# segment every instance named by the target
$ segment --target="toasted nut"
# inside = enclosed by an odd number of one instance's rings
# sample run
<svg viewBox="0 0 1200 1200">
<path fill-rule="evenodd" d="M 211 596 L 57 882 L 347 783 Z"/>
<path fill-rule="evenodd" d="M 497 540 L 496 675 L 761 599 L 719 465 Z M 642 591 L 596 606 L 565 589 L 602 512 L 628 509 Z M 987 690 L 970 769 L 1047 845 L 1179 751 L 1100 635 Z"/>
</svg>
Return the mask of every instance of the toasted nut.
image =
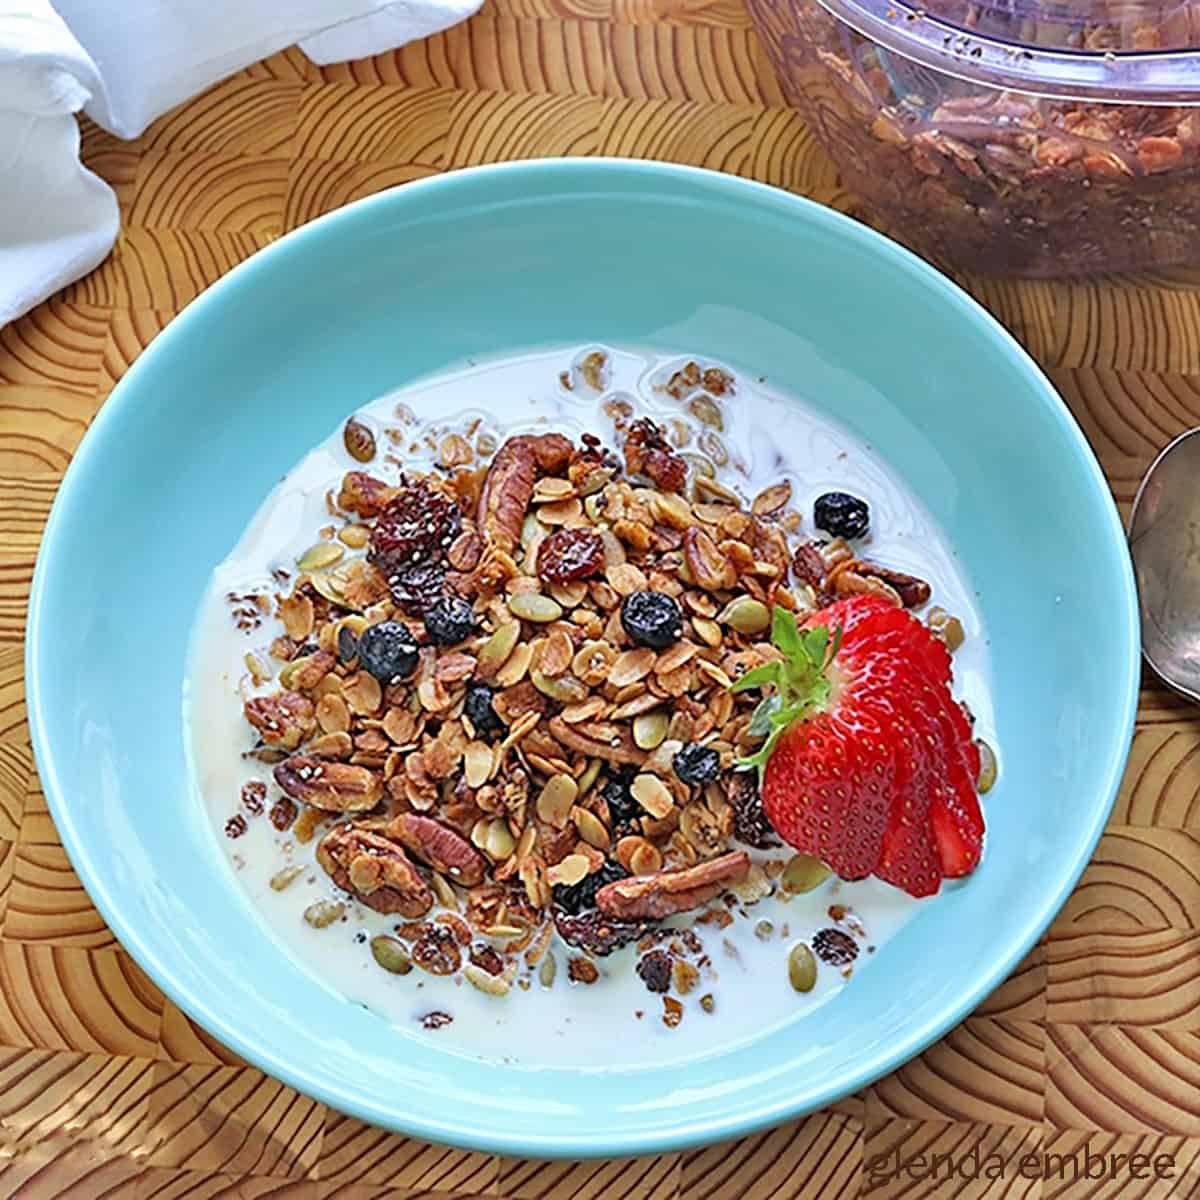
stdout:
<svg viewBox="0 0 1200 1200">
<path fill-rule="evenodd" d="M 642 773 L 636 776 L 630 786 L 630 792 L 633 797 L 649 814 L 657 819 L 661 819 L 674 809 L 674 800 L 672 794 L 663 782 L 655 775 Z"/>
<path fill-rule="evenodd" d="M 400 847 L 388 838 L 370 829 L 343 823 L 336 826 L 325 835 L 317 846 L 316 859 L 338 887 L 355 893 L 367 906 L 384 913 L 397 913 L 411 919 L 423 916 L 433 906 L 434 894 Z"/>
<path fill-rule="evenodd" d="M 279 614 L 288 637 L 301 644 L 307 641 L 314 628 L 314 611 L 311 599 L 302 593 L 282 599 L 279 604 Z"/>
<path fill-rule="evenodd" d="M 607 642 L 593 640 L 586 642 L 576 653 L 572 661 L 571 668 L 574 675 L 587 685 L 594 686 L 604 681 L 617 657 L 618 652 Z"/>
<path fill-rule="evenodd" d="M 345 545 L 353 549 L 360 549 L 366 546 L 370 535 L 370 530 L 365 526 L 358 524 L 346 525 L 339 530 L 337 536 Z"/>
<path fill-rule="evenodd" d="M 551 777 L 543 788 L 537 799 L 536 809 L 539 819 L 557 828 L 565 828 L 570 819 L 570 813 L 578 794 L 578 787 L 575 780 L 567 774 L 558 774 Z"/>
<path fill-rule="evenodd" d="M 760 492 L 754 499 L 751 506 L 751 511 L 756 515 L 762 516 L 776 512 L 789 502 L 792 496 L 792 484 L 786 480 L 768 487 Z"/>
<path fill-rule="evenodd" d="M 788 977 L 793 989 L 800 993 L 809 993 L 815 985 L 817 974 L 817 963 L 811 950 L 804 942 L 794 945 L 788 956 Z"/>
<path fill-rule="evenodd" d="M 498 818 L 490 822 L 483 849 L 494 862 L 502 862 L 513 854 L 516 844 L 506 820 Z"/>
<path fill-rule="evenodd" d="M 483 882 L 487 866 L 480 854 L 457 830 L 430 817 L 414 813 L 403 813 L 388 826 L 388 833 L 419 859 L 434 869 L 466 887 L 474 887 Z"/>
<path fill-rule="evenodd" d="M 573 726 L 556 716 L 549 721 L 549 733 L 565 750 L 604 760 L 609 763 L 638 764 L 645 758 L 645 752 L 637 748 L 627 727 L 608 727 L 601 738 L 594 730 Z"/>
<path fill-rule="evenodd" d="M 980 769 L 977 784 L 977 789 L 981 795 L 990 791 L 994 784 L 997 776 L 997 760 L 989 744 L 981 739 L 977 741 L 980 755 Z"/>
<path fill-rule="evenodd" d="M 603 824 L 596 815 L 589 810 L 576 807 L 572 811 L 572 818 L 581 838 L 591 846 L 603 851 L 608 849 L 610 844 L 610 837 Z"/>
<path fill-rule="evenodd" d="M 371 939 L 370 946 L 373 957 L 380 967 L 393 974 L 406 975 L 412 970 L 412 962 L 405 947 L 395 938 L 383 934 Z"/>
<path fill-rule="evenodd" d="M 617 880 L 605 885 L 597 892 L 596 903 L 601 912 L 620 919 L 659 919 L 700 906 L 713 898 L 744 877 L 749 867 L 749 855 L 744 851 L 737 851 L 682 870 L 661 871 L 653 875 Z"/>
<path fill-rule="evenodd" d="M 332 924 L 344 915 L 346 906 L 342 901 L 321 900 L 310 905 L 303 911 L 303 920 L 314 928 L 324 928 Z"/>
<path fill-rule="evenodd" d="M 953 654 L 962 644 L 966 637 L 960 620 L 939 607 L 930 608 L 927 618 L 927 624 L 932 633 L 942 641 Z"/>
<path fill-rule="evenodd" d="M 297 567 L 304 572 L 321 570 L 338 562 L 343 556 L 345 552 L 345 546 L 332 541 L 322 541 L 312 546 L 297 559 Z"/>
<path fill-rule="evenodd" d="M 344 732 L 350 730 L 351 718 L 349 710 L 341 695 L 329 694 L 321 697 L 316 706 L 317 721 L 322 730 L 327 733 Z"/>
<path fill-rule="evenodd" d="M 371 430 L 361 421 L 355 417 L 351 417 L 346 422 L 343 429 L 343 442 L 346 450 L 354 459 L 361 463 L 370 462 L 376 455 L 376 440 Z"/>
<path fill-rule="evenodd" d="M 651 712 L 643 713 L 635 718 L 633 724 L 633 736 L 636 746 L 646 750 L 653 750 L 662 743 L 666 736 L 670 718 L 665 710 L 660 708 Z"/>
<path fill-rule="evenodd" d="M 803 853 L 797 853 L 789 860 L 784 869 L 781 879 L 783 890 L 793 894 L 802 894 L 812 891 L 828 879 L 832 873 L 830 869 L 818 859 L 811 855 Z"/>
<path fill-rule="evenodd" d="M 588 875 L 590 864 L 588 858 L 581 854 L 569 854 L 559 863 L 548 868 L 546 872 L 546 879 L 553 886 L 572 886 L 582 881 Z"/>
<path fill-rule="evenodd" d="M 570 666 L 574 653 L 574 646 L 569 636 L 561 629 L 555 629 L 544 642 L 538 664 L 538 669 L 544 676 L 553 678 L 562 675 Z"/>
<path fill-rule="evenodd" d="M 463 968 L 463 977 L 481 992 L 495 996 L 504 996 L 511 990 L 511 973 L 507 972 L 495 975 L 472 963 L 468 962 Z"/>
<path fill-rule="evenodd" d="M 546 623 L 558 620 L 563 614 L 562 607 L 549 596 L 538 593 L 520 593 L 509 598 L 508 606 L 513 615 L 525 620 L 537 623 Z"/>
<path fill-rule="evenodd" d="M 729 625 L 740 633 L 749 636 L 757 635 L 766 631 L 770 625 L 771 617 L 767 606 L 761 602 L 748 596 L 741 596 L 730 602 L 717 619 Z"/>
<path fill-rule="evenodd" d="M 470 742 L 464 752 L 464 775 L 468 786 L 476 789 L 483 786 L 491 776 L 494 762 L 494 756 L 491 746 L 479 741 Z"/>
<path fill-rule="evenodd" d="M 358 812 L 372 809 L 382 797 L 383 785 L 380 777 L 364 767 L 328 761 L 296 753 L 274 768 L 274 779 L 288 796 L 316 808 L 333 812 Z"/>
<path fill-rule="evenodd" d="M 691 506 L 685 498 L 675 493 L 656 492 L 652 497 L 651 506 L 657 520 L 668 527 L 682 531 L 690 527 L 693 523 Z"/>
<path fill-rule="evenodd" d="M 662 855 L 658 848 L 651 843 L 643 839 L 637 839 L 639 843 L 630 854 L 629 869 L 634 875 L 640 876 L 652 874 L 660 870 L 663 864 Z"/>
<path fill-rule="evenodd" d="M 606 681 L 615 688 L 623 688 L 644 678 L 653 669 L 656 659 L 656 652 L 647 646 L 623 651 L 617 658 L 610 669 Z"/>
<path fill-rule="evenodd" d="M 732 562 L 723 554 L 712 537 L 699 526 L 693 526 L 684 533 L 684 557 L 691 577 L 699 587 L 712 591 L 731 588 L 737 583 L 737 572 Z"/>
<path fill-rule="evenodd" d="M 646 575 L 640 568 L 629 562 L 622 562 L 607 568 L 605 575 L 606 580 L 616 593 L 621 596 L 625 596 L 648 587 L 648 581 Z"/>
</svg>

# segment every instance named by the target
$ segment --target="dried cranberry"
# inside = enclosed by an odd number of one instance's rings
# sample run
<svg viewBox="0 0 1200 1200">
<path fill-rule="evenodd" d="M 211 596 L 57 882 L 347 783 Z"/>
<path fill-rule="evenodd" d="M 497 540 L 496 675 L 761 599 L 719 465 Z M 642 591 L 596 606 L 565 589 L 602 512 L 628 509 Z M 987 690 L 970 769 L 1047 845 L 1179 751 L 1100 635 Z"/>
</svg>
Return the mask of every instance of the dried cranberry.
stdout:
<svg viewBox="0 0 1200 1200">
<path fill-rule="evenodd" d="M 461 967 L 461 952 L 454 931 L 445 925 L 429 924 L 413 947 L 411 956 L 414 963 L 432 974 L 439 975 L 451 975 Z"/>
<path fill-rule="evenodd" d="M 587 578 L 599 572 L 605 561 L 603 540 L 595 530 L 584 528 L 561 528 L 552 533 L 540 543 L 537 556 L 537 573 L 544 581 L 563 584 Z"/>
<path fill-rule="evenodd" d="M 747 845 L 761 849 L 777 847 L 780 843 L 764 811 L 755 775 L 752 771 L 736 771 L 727 776 L 725 786 L 727 799 L 734 813 L 733 836 Z"/>
<path fill-rule="evenodd" d="M 445 594 L 445 570 L 441 563 L 434 562 L 423 562 L 400 566 L 386 577 L 393 600 L 406 611 L 414 615 L 421 615 L 439 598 Z"/>
<path fill-rule="evenodd" d="M 593 909 L 579 915 L 573 915 L 558 907 L 554 908 L 554 919 L 557 932 L 569 944 L 602 957 L 644 935 L 651 927 L 649 923 L 620 921 L 605 916 L 597 910 Z"/>
<path fill-rule="evenodd" d="M 671 956 L 663 950 L 652 950 L 637 963 L 636 972 L 643 981 L 650 992 L 659 994 L 668 992 L 671 982 L 673 961 Z"/>
<path fill-rule="evenodd" d="M 831 965 L 845 965 L 854 961 L 859 952 L 859 947 L 850 935 L 838 929 L 824 929 L 817 932 L 811 940 L 812 950 L 821 960 Z"/>
<path fill-rule="evenodd" d="M 401 568 L 419 563 L 440 563 L 450 545 L 462 528 L 462 513 L 457 503 L 420 481 L 404 487 L 382 512 L 372 530 L 368 558 L 388 577 Z"/>
<path fill-rule="evenodd" d="M 242 814 L 238 813 L 230 817 L 225 826 L 225 833 L 231 839 L 240 837 L 247 831 L 247 823 L 245 818 Z"/>
</svg>

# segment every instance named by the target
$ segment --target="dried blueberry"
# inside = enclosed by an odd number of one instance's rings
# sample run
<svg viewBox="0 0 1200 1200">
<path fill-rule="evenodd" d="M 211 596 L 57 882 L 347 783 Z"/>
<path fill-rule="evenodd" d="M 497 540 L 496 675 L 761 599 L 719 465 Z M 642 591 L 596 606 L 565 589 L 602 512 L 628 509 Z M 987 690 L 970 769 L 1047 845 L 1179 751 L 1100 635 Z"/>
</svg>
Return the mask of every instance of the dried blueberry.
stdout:
<svg viewBox="0 0 1200 1200">
<path fill-rule="evenodd" d="M 634 821 L 641 817 L 644 811 L 639 803 L 633 798 L 630 788 L 633 776 L 632 772 L 624 772 L 612 778 L 604 785 L 601 794 L 608 807 L 610 819 L 614 830 L 632 825 Z"/>
<path fill-rule="evenodd" d="M 819 528 L 835 536 L 846 538 L 857 538 L 866 534 L 869 526 L 869 508 L 866 501 L 845 492 L 828 492 L 818 497 L 814 503 L 814 524 Z"/>
<path fill-rule="evenodd" d="M 485 684 L 474 684 L 467 689 L 464 705 L 464 714 L 470 721 L 478 736 L 483 737 L 503 733 L 507 727 L 495 711 L 493 705 L 493 693 L 491 688 Z"/>
<path fill-rule="evenodd" d="M 598 870 L 584 877 L 579 883 L 572 885 L 558 885 L 553 890 L 555 903 L 569 914 L 574 915 L 595 907 L 595 897 L 600 888 L 613 881 L 627 877 L 628 873 L 619 863 L 608 859 Z"/>
<path fill-rule="evenodd" d="M 622 626 L 635 645 L 664 649 L 678 640 L 682 630 L 682 614 L 679 606 L 673 597 L 661 592 L 645 590 L 633 592 L 626 596 L 622 604 L 620 613 Z"/>
<path fill-rule="evenodd" d="M 425 627 L 430 640 L 433 644 L 447 646 L 462 642 L 476 630 L 477 624 L 473 608 L 468 601 L 454 595 L 443 595 L 432 602 L 426 609 L 424 615 Z"/>
<path fill-rule="evenodd" d="M 680 780 L 690 786 L 702 784 L 717 778 L 720 772 L 720 755 L 715 749 L 695 743 L 684 746 L 673 758 L 673 769 Z"/>
<path fill-rule="evenodd" d="M 394 621 L 384 621 L 367 628 L 359 638 L 357 652 L 362 667 L 379 681 L 386 684 L 411 675 L 418 662 L 418 648 L 412 634 L 404 624 Z"/>
</svg>

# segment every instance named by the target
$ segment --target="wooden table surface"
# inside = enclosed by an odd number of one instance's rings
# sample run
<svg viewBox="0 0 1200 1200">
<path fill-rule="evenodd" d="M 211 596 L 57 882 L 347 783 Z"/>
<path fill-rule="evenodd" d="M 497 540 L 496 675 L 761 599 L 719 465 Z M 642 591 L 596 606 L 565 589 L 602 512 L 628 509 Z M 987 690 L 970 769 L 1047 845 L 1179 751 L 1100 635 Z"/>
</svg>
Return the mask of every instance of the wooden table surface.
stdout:
<svg viewBox="0 0 1200 1200">
<path fill-rule="evenodd" d="M 458 166 L 539 155 L 606 154 L 660 158 L 712 167 L 781 185 L 851 212 L 856 206 L 800 121 L 784 104 L 739 0 L 494 0 L 469 24 L 371 61 L 318 69 L 293 50 L 250 69 L 166 116 L 133 144 L 85 127 L 84 157 L 120 194 L 124 229 L 114 254 L 99 270 L 0 332 L 0 1197 L 214 1197 L 364 1200 L 413 1196 L 697 1200 L 918 1196 L 1147 1197 L 1200 1195 L 1200 729 L 1193 711 L 1147 680 L 1127 776 L 1106 834 L 1073 897 L 1027 961 L 971 1018 L 911 1064 L 832 1109 L 732 1145 L 632 1162 L 546 1164 L 456 1152 L 387 1134 L 334 1113 L 248 1067 L 191 1024 L 139 971 L 106 928 L 68 864 L 38 784 L 23 707 L 22 661 L 26 603 L 39 538 L 63 468 L 113 383 L 166 322 L 207 284 L 283 232 L 361 195 Z M 1046 366 L 1092 442 L 1124 511 L 1155 450 L 1200 417 L 1200 273 L 1068 284 L 962 280 Z M 1002 1179 L 965 1183 L 881 1177 L 868 1167 L 877 1155 L 963 1154 L 977 1143 L 1007 1160 Z M 1142 1180 L 1120 1166 L 1107 1180 L 1072 1180 L 1073 1168 L 1030 1180 L 1017 1169 L 1024 1153 L 1080 1154 L 1169 1155 L 1173 1178 Z"/>
</svg>

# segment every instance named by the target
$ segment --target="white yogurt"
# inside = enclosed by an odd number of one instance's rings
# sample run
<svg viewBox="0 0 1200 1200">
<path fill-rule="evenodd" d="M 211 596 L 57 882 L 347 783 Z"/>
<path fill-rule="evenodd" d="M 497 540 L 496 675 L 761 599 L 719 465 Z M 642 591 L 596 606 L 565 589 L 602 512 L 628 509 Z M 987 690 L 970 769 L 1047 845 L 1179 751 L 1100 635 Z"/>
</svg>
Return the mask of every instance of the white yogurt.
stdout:
<svg viewBox="0 0 1200 1200">
<path fill-rule="evenodd" d="M 249 819 L 245 834 L 232 840 L 223 831 L 247 779 L 268 783 L 267 808 L 280 794 L 266 766 L 242 757 L 256 742 L 242 715 L 242 700 L 255 692 L 243 660 L 249 650 L 262 657 L 282 626 L 270 615 L 245 631 L 232 620 L 229 594 L 272 593 L 274 567 L 295 572 L 295 560 L 330 522 L 325 495 L 355 463 L 343 448 L 340 426 L 272 491 L 235 548 L 215 572 L 195 627 L 185 708 L 198 802 L 206 805 L 222 855 L 261 918 L 263 936 L 273 936 L 324 984 L 409 1030 L 468 1055 L 532 1065 L 595 1067 L 600 1059 L 612 1066 L 669 1062 L 725 1049 L 833 1000 L 848 982 L 837 969 L 822 963 L 814 991 L 800 997 L 787 982 L 786 953 L 795 942 L 833 924 L 826 911 L 835 902 L 853 911 L 865 929 L 854 971 L 872 968 L 873 952 L 911 917 L 922 902 L 874 879 L 848 884 L 835 880 L 789 902 L 771 897 L 745 908 L 730 927 L 695 926 L 711 964 L 683 1003 L 684 1017 L 676 1029 L 664 1026 L 662 1001 L 634 973 L 637 954 L 632 946 L 597 961 L 603 977 L 592 986 L 568 982 L 566 960 L 573 952 L 556 938 L 557 979 L 548 990 L 534 978 L 501 999 L 484 994 L 458 978 L 438 978 L 415 968 L 408 976 L 392 976 L 375 965 L 366 938 L 391 931 L 397 920 L 350 902 L 346 920 L 315 930 L 300 915 L 312 901 L 340 896 L 314 860 L 314 850 L 275 830 L 265 815 Z M 967 640 L 955 656 L 956 691 L 970 706 L 985 738 L 992 727 L 986 646 L 973 596 L 950 547 L 914 495 L 856 439 L 818 412 L 738 375 L 735 395 L 721 401 L 731 462 L 717 477 L 748 499 L 785 476 L 793 482 L 793 503 L 808 518 L 816 495 L 835 488 L 864 496 L 871 506 L 870 558 L 930 581 L 934 601 L 961 618 Z M 427 470 L 442 432 L 461 432 L 474 419 L 499 442 L 512 433 L 551 428 L 575 437 L 587 430 L 616 445 L 603 404 L 617 394 L 660 421 L 687 414 L 660 386 L 688 359 L 607 348 L 610 377 L 602 396 L 577 377 L 572 391 L 559 384 L 560 372 L 587 351 L 541 351 L 463 367 L 379 399 L 357 415 L 375 430 L 381 451 L 390 445 L 385 430 L 403 430 L 386 462 L 378 458 L 366 469 L 395 481 L 401 465 Z M 271 890 L 269 878 L 293 862 L 309 868 L 284 891 Z M 432 1010 L 449 1013 L 452 1023 L 425 1033 L 419 1020 Z M 416 420 L 404 426 L 396 415 L 400 403 Z M 754 931 L 765 920 L 773 929 L 765 939 Z M 713 1012 L 702 1011 L 699 1000 L 712 995 Z"/>
</svg>

